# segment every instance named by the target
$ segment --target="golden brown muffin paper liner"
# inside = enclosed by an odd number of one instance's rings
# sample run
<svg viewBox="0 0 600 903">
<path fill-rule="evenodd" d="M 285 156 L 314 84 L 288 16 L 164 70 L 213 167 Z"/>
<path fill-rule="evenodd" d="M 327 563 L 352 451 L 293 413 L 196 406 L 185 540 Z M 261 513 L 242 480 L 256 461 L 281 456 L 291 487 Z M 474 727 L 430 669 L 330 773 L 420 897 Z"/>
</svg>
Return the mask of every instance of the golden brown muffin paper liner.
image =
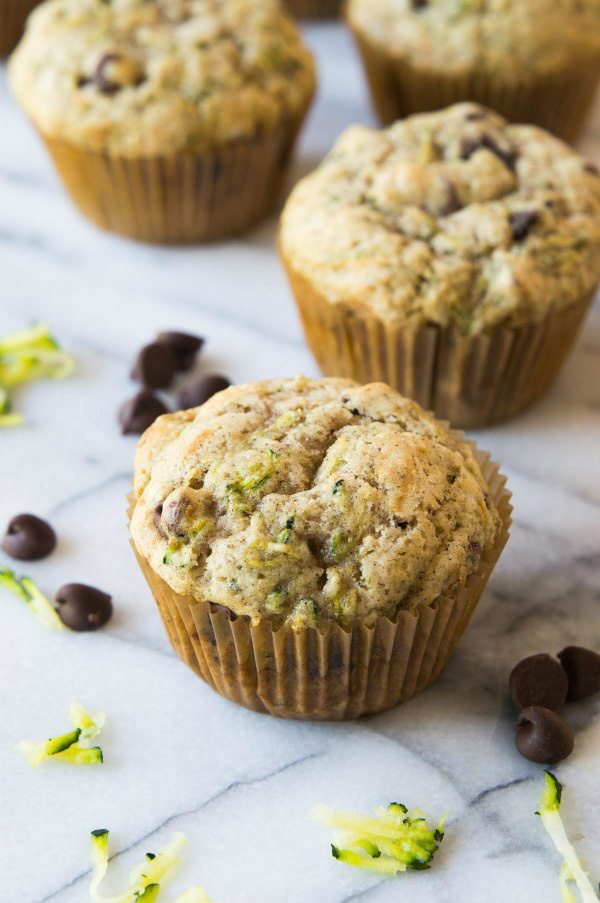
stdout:
<svg viewBox="0 0 600 903">
<path fill-rule="evenodd" d="M 43 134 L 43 138 L 64 184 L 79 210 L 101 228 L 146 242 L 178 244 L 211 241 L 237 234 L 253 226 L 270 213 L 275 205 L 299 130 L 308 107 L 308 103 L 301 114 L 254 138 L 200 153 L 181 153 L 165 156 L 131 158 L 88 150 Z"/>
<path fill-rule="evenodd" d="M 301 18 L 320 19 L 338 17 L 341 11 L 343 0 L 285 0 L 285 7 L 294 15 Z"/>
<path fill-rule="evenodd" d="M 462 635 L 508 538 L 512 509 L 506 480 L 488 454 L 471 444 L 502 522 L 494 547 L 484 553 L 478 570 L 453 592 L 441 596 L 431 605 L 422 604 L 412 611 L 401 611 L 395 621 L 381 615 L 371 627 L 358 622 L 349 629 L 332 622 L 324 628 L 295 629 L 276 625 L 267 617 L 254 626 L 248 616 L 236 617 L 227 608 L 176 593 L 152 569 L 131 541 L 133 550 L 154 597 L 171 643 L 178 656 L 202 679 L 227 699 L 253 710 L 285 718 L 319 720 L 343 720 L 385 710 L 409 699 L 437 679 Z M 136 500 L 130 495 L 129 520 Z"/>
<path fill-rule="evenodd" d="M 351 378 L 362 383 L 382 380 L 442 418 L 461 428 L 478 428 L 509 419 L 542 397 L 551 388 L 574 342 L 593 297 L 587 296 L 563 309 L 552 311 L 541 321 L 518 327 L 499 327 L 479 335 L 464 337 L 456 328 L 431 325 L 411 327 L 384 322 L 358 302 L 351 304 L 329 302 L 315 286 L 295 270 L 282 254 L 284 263 L 302 320 L 307 341 L 324 375 Z"/>
<path fill-rule="evenodd" d="M 600 78 L 600 58 L 583 66 L 579 59 L 570 68 L 554 74 L 516 81 L 514 72 L 509 73 L 512 78 L 503 80 L 501 73 L 471 72 L 458 75 L 423 70 L 373 44 L 351 24 L 351 28 L 361 56 L 369 84 L 374 107 L 382 123 L 388 124 L 415 113 L 438 110 L 460 101 L 472 101 L 494 109 L 510 121 L 537 125 L 550 131 L 567 141 L 573 141 L 580 132 L 591 108 Z"/>
<path fill-rule="evenodd" d="M 42 0 L 0 0 L 0 57 L 8 56 L 16 46 L 22 36 L 28 16 Z"/>
</svg>

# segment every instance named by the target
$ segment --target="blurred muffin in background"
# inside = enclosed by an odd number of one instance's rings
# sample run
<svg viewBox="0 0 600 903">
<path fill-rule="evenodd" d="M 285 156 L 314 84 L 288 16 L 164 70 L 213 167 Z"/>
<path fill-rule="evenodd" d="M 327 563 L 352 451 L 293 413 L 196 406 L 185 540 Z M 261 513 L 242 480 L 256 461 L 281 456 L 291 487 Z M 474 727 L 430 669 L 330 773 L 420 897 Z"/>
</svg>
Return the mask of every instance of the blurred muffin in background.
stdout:
<svg viewBox="0 0 600 903">
<path fill-rule="evenodd" d="M 476 104 L 459 104 L 439 112 L 416 115 L 380 131 L 361 126 L 348 128 L 316 171 L 297 184 L 281 216 L 280 250 L 314 355 L 325 375 L 384 381 L 459 427 L 477 427 L 509 418 L 545 394 L 557 376 L 600 281 L 600 174 L 596 166 L 550 134 L 534 126 L 510 125 L 497 114 Z"/>
<path fill-rule="evenodd" d="M 158 242 L 183 242 L 215 239 L 242 231 L 271 212 L 299 130 L 315 90 L 314 62 L 291 18 L 276 0 L 148 0 L 48 0 L 31 15 L 25 36 L 9 63 L 12 89 L 46 143 L 65 184 L 81 211 L 102 227 L 136 238 Z"/>
<path fill-rule="evenodd" d="M 476 101 L 495 109 L 511 121 L 534 123 L 570 141 L 576 137 L 590 108 L 600 76 L 600 0 L 447 0 L 348 0 L 348 20 L 360 50 L 370 84 L 374 105 L 384 125 L 410 114 L 438 109 L 458 101 Z"/>
</svg>

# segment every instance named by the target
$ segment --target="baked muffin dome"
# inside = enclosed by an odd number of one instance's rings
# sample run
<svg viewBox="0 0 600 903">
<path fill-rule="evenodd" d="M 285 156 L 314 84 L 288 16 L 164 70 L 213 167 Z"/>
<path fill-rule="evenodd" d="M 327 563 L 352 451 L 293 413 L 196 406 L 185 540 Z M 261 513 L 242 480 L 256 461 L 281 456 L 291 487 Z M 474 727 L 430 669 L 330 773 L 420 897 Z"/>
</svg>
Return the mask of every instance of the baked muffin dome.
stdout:
<svg viewBox="0 0 600 903">
<path fill-rule="evenodd" d="M 553 136 L 533 126 L 511 125 L 487 108 L 466 102 L 435 113 L 416 115 L 380 131 L 357 125 L 347 130 L 321 165 L 295 188 L 286 206 L 281 223 L 281 248 L 286 265 L 314 286 L 331 302 L 367 309 L 384 321 L 401 325 L 454 325 L 465 335 L 478 334 L 499 325 L 517 326 L 543 319 L 548 313 L 589 297 L 600 279 L 600 177 L 597 168 Z"/>
<path fill-rule="evenodd" d="M 178 151 L 196 151 L 251 137 L 278 124 L 284 117 L 296 118 L 305 108 L 315 86 L 314 64 L 292 19 L 283 12 L 278 0 L 111 0 L 48 0 L 31 16 L 25 37 L 13 57 L 10 69 L 12 86 L 17 98 L 42 133 L 91 149 L 125 156 L 173 154 Z"/>
<path fill-rule="evenodd" d="M 373 43 L 408 60 L 417 68 L 449 74 L 458 74 L 473 71 L 493 76 L 499 72 L 505 82 L 520 81 L 527 74 L 550 75 L 576 63 L 581 65 L 600 56 L 600 0 L 520 0 L 514 3 L 503 0 L 384 0 L 349 0 L 348 15 L 351 24 Z"/>
<path fill-rule="evenodd" d="M 371 623 L 381 614 L 393 619 L 400 610 L 412 610 L 463 584 L 478 569 L 482 556 L 494 546 L 501 522 L 470 446 L 421 409 L 382 383 L 360 386 L 350 380 L 297 378 L 233 387 L 217 395 L 200 408 L 159 418 L 143 437 L 138 448 L 135 471 L 135 502 L 130 529 L 138 552 L 175 592 L 221 605 L 256 622 L 267 616 L 300 627 L 334 621 Z"/>
</svg>

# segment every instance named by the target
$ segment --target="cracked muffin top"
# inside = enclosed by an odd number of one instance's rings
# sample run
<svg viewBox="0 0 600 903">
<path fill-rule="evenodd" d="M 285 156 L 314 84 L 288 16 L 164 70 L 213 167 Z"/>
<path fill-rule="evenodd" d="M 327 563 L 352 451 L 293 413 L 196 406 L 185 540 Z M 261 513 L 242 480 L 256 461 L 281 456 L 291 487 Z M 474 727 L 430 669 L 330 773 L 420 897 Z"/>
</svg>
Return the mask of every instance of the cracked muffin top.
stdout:
<svg viewBox="0 0 600 903">
<path fill-rule="evenodd" d="M 95 150 L 134 156 L 201 150 L 227 142 L 253 137 L 261 130 L 276 126 L 287 116 L 295 119 L 309 102 L 315 83 L 313 60 L 291 18 L 284 13 L 277 0 L 111 0 L 48 0 L 31 15 L 24 39 L 13 56 L 10 67 L 11 84 L 18 99 L 41 132 Z"/>
<path fill-rule="evenodd" d="M 507 82 L 524 80 L 530 75 L 553 75 L 600 57 L 600 0 L 465 0 L 349 0 L 348 16 L 352 26 L 387 53 L 408 59 L 415 68 L 455 75 L 475 70 L 498 76 Z"/>
<path fill-rule="evenodd" d="M 256 622 L 267 616 L 295 627 L 361 619 L 368 624 L 381 614 L 393 619 L 401 609 L 410 610 L 456 588 L 479 568 L 481 558 L 494 544 L 501 522 L 470 446 L 413 403 L 382 383 L 360 386 L 350 380 L 298 378 L 235 386 L 220 393 L 199 408 L 161 417 L 143 436 L 137 450 L 131 534 L 139 552 L 174 591 L 217 603 Z"/>
<path fill-rule="evenodd" d="M 282 216 L 280 244 L 286 264 L 310 282 L 332 303 L 342 302 L 401 325 L 454 325 L 466 336 L 500 325 L 516 326 L 540 320 L 553 308 L 563 308 L 591 294 L 600 279 L 600 175 L 597 168 L 569 147 L 537 127 L 508 124 L 501 116 L 477 104 L 458 104 L 443 111 L 413 116 L 383 131 L 355 125 L 346 131 L 320 166 L 294 189 Z"/>
</svg>

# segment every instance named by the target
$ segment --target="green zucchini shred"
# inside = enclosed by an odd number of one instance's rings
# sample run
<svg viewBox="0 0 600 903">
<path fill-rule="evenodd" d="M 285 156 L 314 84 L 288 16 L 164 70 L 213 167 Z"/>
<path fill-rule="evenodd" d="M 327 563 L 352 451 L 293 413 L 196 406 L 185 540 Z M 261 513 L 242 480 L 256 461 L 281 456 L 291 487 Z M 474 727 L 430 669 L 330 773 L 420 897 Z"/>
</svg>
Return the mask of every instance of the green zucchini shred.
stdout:
<svg viewBox="0 0 600 903">
<path fill-rule="evenodd" d="M 91 900 L 95 903 L 154 903 L 161 889 L 163 882 L 171 877 L 172 873 L 181 862 L 183 851 L 188 842 L 184 834 L 178 831 L 158 854 L 147 853 L 141 863 L 132 870 L 127 887 L 122 893 L 107 898 L 100 894 L 100 886 L 108 870 L 109 854 L 109 832 L 105 829 L 99 829 L 91 832 L 92 859 L 93 871 L 89 892 Z M 176 899 L 176 903 L 212 903 L 201 887 L 191 887 Z"/>
<path fill-rule="evenodd" d="M 17 577 L 13 571 L 7 568 L 0 567 L 0 585 L 14 594 L 27 604 L 32 612 L 45 627 L 52 630 L 67 630 L 65 626 L 47 597 L 43 595 L 33 580 L 25 576 Z"/>
<path fill-rule="evenodd" d="M 48 740 L 39 742 L 22 741 L 17 748 L 27 760 L 32 767 L 37 767 L 50 758 L 74 765 L 103 764 L 103 754 L 101 748 L 96 746 L 90 747 L 81 745 L 80 741 L 91 739 L 98 735 L 105 722 L 105 715 L 101 713 L 91 715 L 78 703 L 72 703 L 70 710 L 70 717 L 74 727 L 72 731 Z"/>
<path fill-rule="evenodd" d="M 13 427 L 21 424 L 24 420 L 19 414 L 12 412 L 7 390 L 28 382 L 44 379 L 62 379 L 71 374 L 74 368 L 73 358 L 61 349 L 58 344 L 52 337 L 46 325 L 36 325 L 29 329 L 18 332 L 0 339 L 0 427 Z"/>
<path fill-rule="evenodd" d="M 563 787 L 555 776 L 550 771 L 545 771 L 545 785 L 540 801 L 540 807 L 536 814 L 540 816 L 545 829 L 551 838 L 557 850 L 563 857 L 563 861 L 559 875 L 559 884 L 563 903 L 575 903 L 576 898 L 572 888 L 573 883 L 579 893 L 582 903 L 596 903 L 599 899 L 587 873 L 583 868 L 579 858 L 566 833 L 560 814 Z"/>
<path fill-rule="evenodd" d="M 333 857 L 343 863 L 381 875 L 388 876 L 407 871 L 428 869 L 444 836 L 443 819 L 432 828 L 419 810 L 408 811 L 404 804 L 392 803 L 386 808 L 380 807 L 375 809 L 375 818 L 334 810 L 321 804 L 316 807 L 313 813 L 325 826 L 333 828 L 340 836 L 331 847 Z"/>
</svg>

